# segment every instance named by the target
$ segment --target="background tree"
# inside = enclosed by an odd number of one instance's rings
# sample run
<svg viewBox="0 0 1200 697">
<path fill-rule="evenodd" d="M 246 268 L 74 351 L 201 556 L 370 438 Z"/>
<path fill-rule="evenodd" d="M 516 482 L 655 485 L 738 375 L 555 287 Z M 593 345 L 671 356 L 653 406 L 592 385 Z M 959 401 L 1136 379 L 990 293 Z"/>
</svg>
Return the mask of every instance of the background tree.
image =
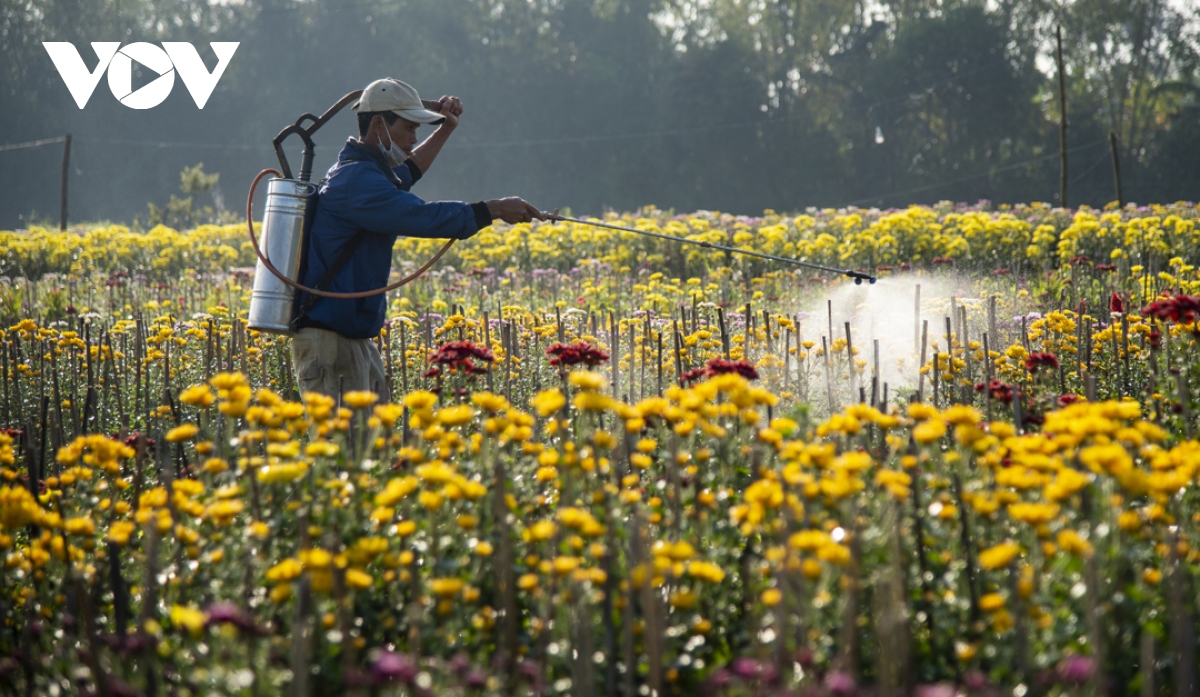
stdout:
<svg viewBox="0 0 1200 697">
<path fill-rule="evenodd" d="M 74 133 L 70 189 L 72 219 L 129 221 L 151 201 L 168 200 L 179 172 L 200 161 L 222 177 L 213 190 L 234 208 L 255 172 L 276 163 L 270 139 L 304 112 L 319 112 L 347 92 L 385 75 L 407 80 L 427 96 L 461 95 L 468 115 L 420 193 L 428 198 L 475 199 L 520 193 L 540 205 L 590 213 L 652 204 L 681 210 L 716 209 L 737 213 L 851 204 L 893 206 L 944 199 L 1053 200 L 1058 189 L 1056 72 L 1051 57 L 1054 26 L 1063 24 L 1069 89 L 1072 203 L 1106 204 L 1114 196 L 1105 143 L 1110 129 L 1119 135 L 1127 199 L 1141 201 L 1195 198 L 1199 142 L 1195 86 L 1200 75 L 1200 21 L 1176 0 L 885 0 L 440 0 L 0 0 L 0 146 Z M 203 111 L 179 84 L 162 106 L 139 112 L 118 104 L 102 80 L 86 109 L 77 109 L 40 42 L 72 41 L 92 66 L 89 41 L 192 41 L 210 69 L 217 63 L 208 41 L 242 42 Z M 59 147 L 47 146 L 0 150 L 0 227 L 20 227 L 58 210 Z M 348 111 L 319 133 L 315 177 L 323 173 L 356 126 Z M 298 164 L 299 143 L 291 141 L 288 151 Z M 155 76 L 134 75 L 135 88 Z"/>
</svg>

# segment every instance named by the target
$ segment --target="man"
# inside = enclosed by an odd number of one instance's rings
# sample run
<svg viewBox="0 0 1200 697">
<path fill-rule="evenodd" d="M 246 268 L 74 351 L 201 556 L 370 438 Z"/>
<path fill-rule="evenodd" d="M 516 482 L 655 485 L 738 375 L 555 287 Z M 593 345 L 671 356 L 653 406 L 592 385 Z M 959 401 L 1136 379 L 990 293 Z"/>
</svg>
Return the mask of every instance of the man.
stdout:
<svg viewBox="0 0 1200 697">
<path fill-rule="evenodd" d="M 359 139 L 349 139 L 321 185 L 300 276 L 302 285 L 337 292 L 356 292 L 385 287 L 390 274 L 393 245 L 398 236 L 467 239 L 497 218 L 512 224 L 546 219 L 548 215 L 517 197 L 470 203 L 450 201 L 426 202 L 408 191 L 429 169 L 464 112 L 460 99 L 444 95 L 431 110 L 424 107 L 415 88 L 391 78 L 370 83 L 356 105 Z M 339 399 L 343 391 L 360 390 L 385 391 L 386 380 L 382 358 L 373 340 L 383 327 L 387 302 L 384 294 L 357 299 L 337 299 L 301 294 L 298 300 L 299 315 L 293 325 L 297 331 L 292 344 L 293 363 L 300 392 L 316 391 Z M 425 123 L 439 127 L 417 147 L 417 128 Z"/>
</svg>

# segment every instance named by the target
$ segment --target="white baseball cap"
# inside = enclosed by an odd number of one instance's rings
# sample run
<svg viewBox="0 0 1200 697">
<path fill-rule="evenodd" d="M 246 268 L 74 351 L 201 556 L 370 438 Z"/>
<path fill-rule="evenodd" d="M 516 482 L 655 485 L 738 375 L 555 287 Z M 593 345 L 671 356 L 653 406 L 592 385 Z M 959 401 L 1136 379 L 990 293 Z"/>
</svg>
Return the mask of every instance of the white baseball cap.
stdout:
<svg viewBox="0 0 1200 697">
<path fill-rule="evenodd" d="M 425 124 L 439 124 L 446 120 L 443 115 L 425 108 L 415 88 L 402 81 L 391 78 L 385 78 L 370 83 L 363 91 L 359 100 L 353 107 L 356 111 L 365 113 L 390 111 L 399 116 L 413 122 Z"/>
</svg>

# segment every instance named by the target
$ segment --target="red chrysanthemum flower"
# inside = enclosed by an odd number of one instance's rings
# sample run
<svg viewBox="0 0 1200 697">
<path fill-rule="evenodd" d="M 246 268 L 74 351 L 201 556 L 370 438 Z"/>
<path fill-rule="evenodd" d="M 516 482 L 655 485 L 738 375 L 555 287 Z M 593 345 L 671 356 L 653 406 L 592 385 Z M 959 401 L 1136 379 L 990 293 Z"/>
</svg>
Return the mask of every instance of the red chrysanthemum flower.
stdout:
<svg viewBox="0 0 1200 697">
<path fill-rule="evenodd" d="M 1179 323 L 1190 323 L 1195 321 L 1200 312 L 1200 297 L 1196 296 L 1177 295 L 1153 302 L 1142 310 L 1142 314 L 1148 316 Z"/>
<path fill-rule="evenodd" d="M 1025 360 L 1025 367 L 1032 373 L 1036 373 L 1039 367 L 1047 367 L 1056 370 L 1059 366 L 1059 361 L 1053 354 L 1046 352 L 1032 352 Z"/>
<path fill-rule="evenodd" d="M 743 360 L 734 361 L 721 358 L 715 358 L 708 361 L 705 368 L 706 374 L 709 377 L 723 374 L 734 373 L 740 375 L 748 380 L 757 380 L 759 376 L 754 366 L 747 361 Z"/>
<path fill-rule="evenodd" d="M 568 344 L 564 344 L 560 342 L 556 342 L 547 348 L 545 354 L 552 357 L 549 362 L 550 365 L 564 367 L 583 364 L 588 367 L 593 367 L 610 359 L 609 355 L 597 347 L 582 341 L 578 341 Z"/>
<path fill-rule="evenodd" d="M 991 381 L 986 383 L 980 383 L 975 386 L 975 390 L 979 392 L 986 391 L 992 400 L 1001 402 L 1006 404 L 1012 401 L 1014 394 L 1012 386 L 1004 383 L 996 378 Z"/>
<path fill-rule="evenodd" d="M 440 346 L 429 356 L 430 368 L 424 373 L 424 377 L 442 377 L 445 372 L 457 372 L 469 375 L 486 374 L 487 370 L 484 365 L 478 365 L 473 361 L 480 361 L 485 364 L 495 362 L 495 356 L 489 347 L 479 345 L 467 340 L 459 340 L 445 343 Z"/>
</svg>

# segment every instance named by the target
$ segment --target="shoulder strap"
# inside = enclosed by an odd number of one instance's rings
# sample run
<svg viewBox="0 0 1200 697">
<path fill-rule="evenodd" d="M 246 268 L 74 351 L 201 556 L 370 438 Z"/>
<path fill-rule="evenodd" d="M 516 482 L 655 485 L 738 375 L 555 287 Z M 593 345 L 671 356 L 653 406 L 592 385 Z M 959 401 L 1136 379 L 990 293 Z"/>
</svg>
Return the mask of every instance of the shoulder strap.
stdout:
<svg viewBox="0 0 1200 697">
<path fill-rule="evenodd" d="M 352 257 L 367 235 L 366 230 L 360 230 L 346 245 L 315 287 L 318 290 L 325 291 Z M 346 161 L 367 161 L 375 163 L 385 176 L 398 188 L 402 188 L 402 183 L 396 175 L 387 165 L 381 154 L 373 149 L 363 148 L 355 148 L 355 152 L 346 157 Z M 298 306 L 290 323 L 290 328 L 296 332 L 298 322 L 308 313 L 319 298 L 310 292 Z M 311 226 L 320 197 L 312 195 L 310 208 L 306 212 L 304 237 L 306 247 L 311 233 Z M 317 186 L 318 191 L 325 180 L 323 179 Z"/>
<path fill-rule="evenodd" d="M 343 248 L 338 257 L 326 271 L 316 286 L 317 290 L 326 290 L 349 261 L 366 237 L 366 231 L 359 231 Z M 318 299 L 317 295 L 309 293 L 305 296 L 304 300 L 297 309 L 290 324 L 294 331 L 299 320 L 307 314 Z"/>
</svg>

